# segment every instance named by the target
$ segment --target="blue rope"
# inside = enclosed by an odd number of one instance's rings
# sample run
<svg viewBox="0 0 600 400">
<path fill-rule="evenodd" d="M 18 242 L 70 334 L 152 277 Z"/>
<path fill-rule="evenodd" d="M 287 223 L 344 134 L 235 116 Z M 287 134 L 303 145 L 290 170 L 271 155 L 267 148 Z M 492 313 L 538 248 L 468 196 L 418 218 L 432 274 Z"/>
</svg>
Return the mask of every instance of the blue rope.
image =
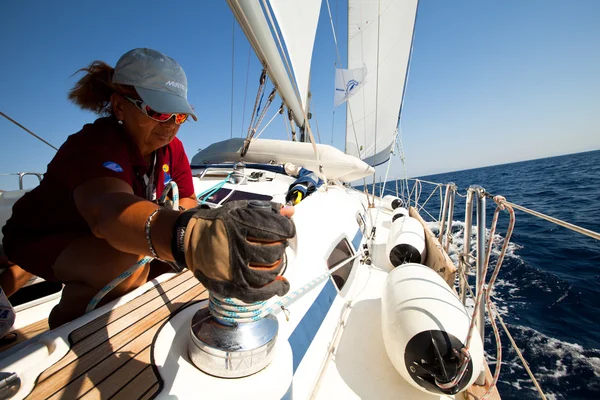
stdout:
<svg viewBox="0 0 600 400">
<path fill-rule="evenodd" d="M 269 304 L 265 301 L 254 303 L 245 303 L 237 299 L 231 298 L 221 298 L 212 293 L 209 293 L 209 309 L 212 315 L 218 320 L 226 324 L 235 325 L 242 323 L 255 322 L 281 309 L 284 309 L 309 292 L 319 286 L 319 284 L 330 278 L 333 273 L 358 257 L 363 253 L 357 253 L 330 270 L 318 276 L 301 287 L 294 291 Z"/>
<path fill-rule="evenodd" d="M 87 305 L 85 313 L 92 312 L 105 295 L 117 286 L 123 281 L 128 278 L 136 271 L 143 266 L 154 259 L 151 257 L 144 257 L 118 276 L 98 292 Z M 177 184 L 173 181 L 170 181 L 163 190 L 159 203 L 165 203 L 170 190 L 172 193 L 172 198 L 168 205 L 177 210 L 179 207 L 179 193 Z"/>
<path fill-rule="evenodd" d="M 207 199 L 208 199 L 226 184 L 233 173 L 234 172 L 230 172 L 225 179 L 218 183 L 212 187 L 206 190 L 197 196 L 198 200 L 200 200 L 204 195 L 205 199 L 201 200 L 200 206 L 206 203 Z"/>
<path fill-rule="evenodd" d="M 122 273 L 116 278 L 100 290 L 88 304 L 86 308 L 86 313 L 92 311 L 105 295 L 113 289 L 118 285 L 124 280 L 131 276 L 136 270 L 154 259 L 150 257 L 145 257 L 140 260 L 131 266 L 129 269 Z"/>
</svg>

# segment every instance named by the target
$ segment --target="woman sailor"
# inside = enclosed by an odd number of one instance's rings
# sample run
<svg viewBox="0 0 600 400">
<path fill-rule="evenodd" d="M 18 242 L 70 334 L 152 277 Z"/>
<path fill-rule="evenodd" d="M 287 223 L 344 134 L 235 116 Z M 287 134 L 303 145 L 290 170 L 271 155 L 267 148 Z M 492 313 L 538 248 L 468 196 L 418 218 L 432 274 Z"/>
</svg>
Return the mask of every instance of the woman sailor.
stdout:
<svg viewBox="0 0 600 400">
<path fill-rule="evenodd" d="M 65 142 L 51 162 L 41 184 L 16 203 L 11 218 L 3 229 L 5 254 L 13 265 L 0 279 L 4 283 L 29 272 L 50 281 L 65 283 L 60 303 L 52 311 L 49 318 L 50 327 L 54 328 L 83 314 L 88 303 L 99 290 L 145 256 L 189 268 L 206 287 L 225 297 L 235 297 L 246 302 L 264 300 L 276 294 L 283 295 L 289 290 L 289 283 L 279 275 L 287 239 L 296 235 L 293 223 L 289 218 L 294 208 L 261 210 L 248 207 L 247 202 L 233 202 L 217 209 L 198 209 L 188 160 L 181 142 L 176 136 L 181 124 L 191 117 L 198 120 L 187 100 L 187 78 L 181 66 L 173 59 L 155 50 L 142 48 L 129 51 L 119 59 L 114 69 L 100 60 L 81 70 L 86 73 L 69 93 L 69 99 L 81 108 L 104 116 L 85 126 Z M 104 297 L 103 304 L 133 290 L 165 270 L 165 263 L 152 262 L 137 270 Z M 186 211 L 161 208 L 155 203 L 170 180 L 177 184 L 180 196 L 179 205 Z M 16 287 L 22 283 L 8 282 Z"/>
</svg>

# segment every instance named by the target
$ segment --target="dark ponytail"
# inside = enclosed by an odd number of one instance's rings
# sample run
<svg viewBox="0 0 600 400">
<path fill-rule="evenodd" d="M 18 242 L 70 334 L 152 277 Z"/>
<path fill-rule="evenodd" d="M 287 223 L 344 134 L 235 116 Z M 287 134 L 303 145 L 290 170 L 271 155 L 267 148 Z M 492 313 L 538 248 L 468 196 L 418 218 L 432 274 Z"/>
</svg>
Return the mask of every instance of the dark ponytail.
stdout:
<svg viewBox="0 0 600 400">
<path fill-rule="evenodd" d="M 110 102 L 112 93 L 116 91 L 116 87 L 111 82 L 114 69 L 103 61 L 94 61 L 88 67 L 78 70 L 74 75 L 80 72 L 86 73 L 75 85 L 68 93 L 68 98 L 75 104 L 84 110 L 89 110 L 101 115 L 112 115 L 111 102 Z"/>
</svg>

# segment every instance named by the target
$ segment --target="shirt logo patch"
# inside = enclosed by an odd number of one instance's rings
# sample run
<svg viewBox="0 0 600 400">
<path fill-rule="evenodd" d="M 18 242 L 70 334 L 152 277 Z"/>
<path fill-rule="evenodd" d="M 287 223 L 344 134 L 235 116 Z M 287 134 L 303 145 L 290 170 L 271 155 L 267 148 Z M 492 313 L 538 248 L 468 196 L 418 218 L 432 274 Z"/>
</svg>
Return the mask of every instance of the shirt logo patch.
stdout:
<svg viewBox="0 0 600 400">
<path fill-rule="evenodd" d="M 163 164 L 162 169 L 164 173 L 164 185 L 165 185 L 172 180 L 171 177 L 172 176 L 168 173 L 169 171 L 169 165 L 167 164 Z"/>
<path fill-rule="evenodd" d="M 102 164 L 106 168 L 116 172 L 123 172 L 123 170 L 121 166 L 114 162 L 108 161 Z"/>
</svg>

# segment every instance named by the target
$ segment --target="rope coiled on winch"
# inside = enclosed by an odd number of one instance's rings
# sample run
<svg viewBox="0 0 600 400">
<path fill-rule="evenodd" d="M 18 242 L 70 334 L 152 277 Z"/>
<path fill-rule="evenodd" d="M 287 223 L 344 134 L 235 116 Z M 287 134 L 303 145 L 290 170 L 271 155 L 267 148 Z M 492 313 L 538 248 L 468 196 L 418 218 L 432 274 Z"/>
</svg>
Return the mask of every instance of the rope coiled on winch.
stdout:
<svg viewBox="0 0 600 400">
<path fill-rule="evenodd" d="M 291 304 L 329 278 L 336 271 L 363 254 L 359 252 L 344 261 L 335 267 L 310 281 L 298 289 L 269 304 L 265 301 L 253 303 L 245 303 L 237 299 L 231 298 L 222 298 L 212 293 L 209 294 L 209 309 L 212 315 L 218 320 L 224 323 L 234 325 L 258 321 L 270 314 L 276 315 L 280 310 L 284 310 Z"/>
</svg>

